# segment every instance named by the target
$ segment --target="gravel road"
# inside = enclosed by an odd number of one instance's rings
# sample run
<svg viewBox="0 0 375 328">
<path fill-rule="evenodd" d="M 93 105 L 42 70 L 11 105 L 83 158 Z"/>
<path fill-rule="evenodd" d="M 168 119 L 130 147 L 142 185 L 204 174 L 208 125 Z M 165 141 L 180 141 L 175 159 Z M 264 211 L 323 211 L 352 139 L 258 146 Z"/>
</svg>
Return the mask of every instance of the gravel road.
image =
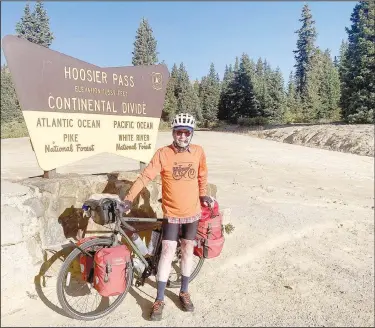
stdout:
<svg viewBox="0 0 375 328">
<path fill-rule="evenodd" d="M 134 288 L 117 310 L 109 316 L 96 322 L 78 322 L 61 315 L 58 309 L 49 307 L 36 295 L 29 295 L 29 306 L 2 316 L 2 326 L 170 326 L 354 326 L 369 327 L 374 325 L 374 158 L 275 142 L 242 135 L 213 132 L 197 131 L 193 141 L 203 145 L 206 151 L 209 168 L 209 181 L 217 185 L 219 205 L 232 209 L 231 221 L 235 228 L 234 233 L 228 237 L 221 257 L 206 262 L 198 278 L 191 284 L 190 289 L 196 308 L 195 313 L 183 313 L 178 306 L 178 289 L 167 290 L 164 320 L 156 323 L 147 320 L 150 307 L 156 294 L 154 282 L 139 288 Z M 43 174 L 38 167 L 28 139 L 1 140 L 1 169 L 2 179 L 15 180 Z M 138 168 L 138 163 L 115 155 L 102 154 L 59 169 L 57 173 L 97 173 Z M 43 291 L 51 303 L 56 302 L 52 280 Z M 158 147 L 170 141 L 170 133 L 159 133 Z"/>
</svg>

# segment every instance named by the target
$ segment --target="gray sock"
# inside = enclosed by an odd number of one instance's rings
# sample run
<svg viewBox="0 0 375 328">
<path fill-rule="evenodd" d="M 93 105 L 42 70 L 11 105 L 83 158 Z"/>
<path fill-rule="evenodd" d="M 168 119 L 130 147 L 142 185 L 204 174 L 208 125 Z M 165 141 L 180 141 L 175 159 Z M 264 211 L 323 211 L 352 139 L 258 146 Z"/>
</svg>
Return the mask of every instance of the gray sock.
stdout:
<svg viewBox="0 0 375 328">
<path fill-rule="evenodd" d="M 156 300 L 159 300 L 164 301 L 164 294 L 167 283 L 168 282 L 158 281 L 157 284 L 157 293 Z"/>
<path fill-rule="evenodd" d="M 181 275 L 181 288 L 180 292 L 184 292 L 184 293 L 188 292 L 189 277 L 188 277 Z"/>
</svg>

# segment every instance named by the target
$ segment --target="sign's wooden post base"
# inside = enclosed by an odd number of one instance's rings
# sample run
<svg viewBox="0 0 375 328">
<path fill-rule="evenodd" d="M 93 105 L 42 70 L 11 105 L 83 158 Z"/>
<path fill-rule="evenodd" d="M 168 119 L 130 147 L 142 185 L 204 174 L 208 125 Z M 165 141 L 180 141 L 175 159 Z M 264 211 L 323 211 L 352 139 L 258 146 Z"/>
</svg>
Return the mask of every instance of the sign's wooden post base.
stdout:
<svg viewBox="0 0 375 328">
<path fill-rule="evenodd" d="M 44 171 L 43 178 L 49 179 L 54 177 L 58 174 L 56 174 L 56 169 L 55 169 L 48 171 Z"/>
</svg>

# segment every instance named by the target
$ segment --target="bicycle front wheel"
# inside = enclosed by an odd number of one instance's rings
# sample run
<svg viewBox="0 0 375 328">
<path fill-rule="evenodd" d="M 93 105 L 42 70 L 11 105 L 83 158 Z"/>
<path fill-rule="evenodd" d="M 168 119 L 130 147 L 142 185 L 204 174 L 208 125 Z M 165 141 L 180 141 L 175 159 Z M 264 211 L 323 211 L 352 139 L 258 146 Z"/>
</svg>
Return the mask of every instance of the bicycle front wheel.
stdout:
<svg viewBox="0 0 375 328">
<path fill-rule="evenodd" d="M 128 269 L 126 279 L 126 288 L 124 292 L 116 296 L 108 297 L 102 297 L 90 283 L 83 280 L 80 270 L 80 257 L 82 253 L 79 249 L 75 248 L 69 255 L 64 262 L 60 270 L 57 280 L 57 293 L 58 299 L 63 309 L 67 315 L 75 319 L 88 321 L 98 319 L 107 315 L 118 307 L 124 299 L 130 288 L 133 276 L 133 269 L 131 261 L 128 264 Z M 81 244 L 80 247 L 87 252 L 93 254 L 103 248 L 108 248 L 112 246 L 112 238 L 102 238 L 98 237 Z"/>
</svg>

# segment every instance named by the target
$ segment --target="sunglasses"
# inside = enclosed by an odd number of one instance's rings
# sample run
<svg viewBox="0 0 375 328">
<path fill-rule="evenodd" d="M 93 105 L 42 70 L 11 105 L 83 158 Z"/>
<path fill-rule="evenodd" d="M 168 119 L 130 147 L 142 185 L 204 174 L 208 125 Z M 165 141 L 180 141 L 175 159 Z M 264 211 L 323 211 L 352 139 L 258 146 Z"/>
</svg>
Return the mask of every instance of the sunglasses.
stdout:
<svg viewBox="0 0 375 328">
<path fill-rule="evenodd" d="M 182 136 L 184 133 L 186 137 L 188 137 L 192 134 L 190 133 L 192 132 L 183 130 L 178 130 L 177 132 L 176 130 L 176 135 L 178 136 Z"/>
</svg>

